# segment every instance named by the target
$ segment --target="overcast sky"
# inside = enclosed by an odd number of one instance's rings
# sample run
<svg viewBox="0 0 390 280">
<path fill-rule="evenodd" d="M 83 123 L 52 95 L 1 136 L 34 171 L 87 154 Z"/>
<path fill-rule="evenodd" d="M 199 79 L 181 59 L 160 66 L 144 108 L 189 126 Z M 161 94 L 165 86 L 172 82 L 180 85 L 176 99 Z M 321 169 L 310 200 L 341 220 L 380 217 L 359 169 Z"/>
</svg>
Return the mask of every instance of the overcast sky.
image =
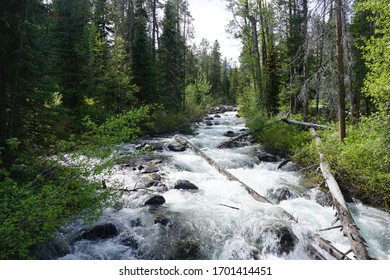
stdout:
<svg viewBox="0 0 390 280">
<path fill-rule="evenodd" d="M 198 46 L 202 38 L 206 38 L 210 42 L 211 46 L 216 39 L 220 42 L 222 57 L 232 58 L 234 61 L 238 61 L 239 54 L 241 49 L 239 40 L 235 39 L 230 39 L 231 35 L 225 31 L 227 25 L 232 16 L 225 6 L 226 4 L 224 0 L 188 0 L 190 11 L 194 19 L 193 23 L 195 30 L 195 42 Z"/>
</svg>

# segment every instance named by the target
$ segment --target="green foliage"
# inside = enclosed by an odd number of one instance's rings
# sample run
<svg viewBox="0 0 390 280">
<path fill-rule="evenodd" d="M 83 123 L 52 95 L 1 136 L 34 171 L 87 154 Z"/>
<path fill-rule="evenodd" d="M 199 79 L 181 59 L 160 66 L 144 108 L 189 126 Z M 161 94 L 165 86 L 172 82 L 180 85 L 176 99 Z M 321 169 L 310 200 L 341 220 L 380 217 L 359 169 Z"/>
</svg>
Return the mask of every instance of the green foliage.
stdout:
<svg viewBox="0 0 390 280">
<path fill-rule="evenodd" d="M 386 0 L 366 0 L 358 3 L 358 11 L 367 11 L 372 13 L 372 16 L 368 17 L 368 20 L 374 25 L 374 33 L 372 36 L 365 40 L 365 45 L 363 49 L 364 53 L 364 58 L 369 71 L 366 77 L 364 91 L 369 97 L 371 97 L 374 104 L 384 115 L 388 114 L 390 110 L 390 96 L 389 94 L 390 88 L 390 13 L 389 2 Z"/>
<path fill-rule="evenodd" d="M 389 120 L 379 116 L 363 118 L 358 125 L 350 125 L 347 130 L 347 136 L 341 144 L 338 141 L 337 135 L 332 131 L 327 131 L 319 132 L 322 142 L 322 146 L 320 150 L 324 155 L 340 185 L 350 191 L 353 196 L 358 198 L 364 202 L 376 206 L 386 208 L 390 207 L 390 140 L 387 134 L 389 124 Z M 319 160 L 318 157 L 318 149 L 312 140 L 312 143 L 307 143 L 294 158 L 298 163 L 304 166 L 314 166 L 313 171 L 317 168 Z"/>
<path fill-rule="evenodd" d="M 61 141 L 56 145 L 53 156 L 49 156 L 47 147 L 35 145 L 35 149 L 25 149 L 18 151 L 20 143 L 19 139 L 13 138 L 6 140 L 7 147 L 0 148 L 1 155 L 0 168 L 0 214 L 0 259 L 28 259 L 34 256 L 34 247 L 49 240 L 57 229 L 66 222 L 81 219 L 91 220 L 96 219 L 105 208 L 113 202 L 114 196 L 109 189 L 103 189 L 98 175 L 103 175 L 109 171 L 114 159 L 112 155 L 113 148 L 120 143 L 132 141 L 138 138 L 141 133 L 140 124 L 149 116 L 150 106 L 145 106 L 109 118 L 101 125 L 97 125 L 86 117 L 86 126 L 90 132 L 76 136 L 71 136 L 69 141 Z M 3 165 L 3 159 L 8 162 L 6 151 L 11 152 L 17 150 L 17 159 L 8 167 Z"/>
<path fill-rule="evenodd" d="M 266 118 L 263 116 L 258 114 L 248 122 L 248 126 L 251 132 L 255 133 L 255 138 L 268 152 L 286 157 L 289 157 L 296 153 L 301 151 L 305 144 L 310 143 L 311 139 L 309 134 L 305 131 L 303 132 L 301 128 L 297 126 L 289 125 L 281 121 L 276 117 L 270 118 Z"/>
</svg>

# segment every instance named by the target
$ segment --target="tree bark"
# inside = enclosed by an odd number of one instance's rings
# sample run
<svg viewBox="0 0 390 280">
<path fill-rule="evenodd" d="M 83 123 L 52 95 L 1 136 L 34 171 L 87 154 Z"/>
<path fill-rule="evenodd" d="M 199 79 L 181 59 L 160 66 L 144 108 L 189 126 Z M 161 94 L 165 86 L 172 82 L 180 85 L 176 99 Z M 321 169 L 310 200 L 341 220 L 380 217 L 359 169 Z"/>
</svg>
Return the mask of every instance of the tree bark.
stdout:
<svg viewBox="0 0 390 280">
<path fill-rule="evenodd" d="M 312 128 L 327 129 L 332 129 L 332 127 L 324 125 L 317 124 L 305 122 L 303 122 L 292 120 L 288 116 L 285 117 L 281 119 L 284 123 L 285 122 L 289 124 L 292 124 L 304 126 Z"/>
<path fill-rule="evenodd" d="M 343 234 L 347 237 L 353 251 L 356 259 L 362 260 L 366 260 L 371 259 L 368 254 L 365 244 L 365 240 L 363 238 L 360 234 L 355 222 L 351 214 L 348 209 L 347 205 L 342 194 L 338 184 L 334 177 L 330 171 L 327 163 L 325 162 L 324 155 L 320 152 L 320 168 L 323 176 L 331 194 L 333 199 L 334 204 L 337 211 L 337 216 L 340 221 L 342 228 Z M 317 146 L 320 147 L 321 145 L 321 140 L 313 127 L 311 130 L 311 135 L 315 140 Z"/>
<path fill-rule="evenodd" d="M 339 111 L 339 142 L 343 142 L 346 135 L 345 112 L 345 96 L 344 73 L 344 61 L 343 63 L 344 56 L 342 24 L 342 0 L 335 0 L 336 10 L 336 43 L 337 61 L 338 83 L 338 89 Z"/>
</svg>

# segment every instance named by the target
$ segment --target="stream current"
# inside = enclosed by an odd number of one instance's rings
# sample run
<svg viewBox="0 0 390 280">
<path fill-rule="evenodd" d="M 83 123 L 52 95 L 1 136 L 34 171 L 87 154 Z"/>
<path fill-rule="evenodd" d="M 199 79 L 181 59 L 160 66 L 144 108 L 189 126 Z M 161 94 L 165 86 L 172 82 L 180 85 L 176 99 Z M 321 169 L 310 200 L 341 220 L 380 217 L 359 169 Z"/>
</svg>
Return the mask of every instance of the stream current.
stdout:
<svg viewBox="0 0 390 280">
<path fill-rule="evenodd" d="M 296 259 L 300 260 L 311 259 L 305 249 L 310 235 L 317 234 L 330 241 L 335 247 L 344 252 L 349 250 L 348 238 L 343 237 L 339 229 L 318 232 L 318 230 L 330 227 L 335 217 L 335 210 L 330 206 L 318 204 L 318 199 L 324 196 L 318 189 L 307 183 L 302 175 L 291 162 L 279 169 L 280 159 L 275 162 L 264 162 L 259 160 L 258 154 L 261 149 L 261 145 L 246 142 L 231 148 L 217 149 L 218 145 L 230 140 L 225 134 L 228 130 L 238 134 L 245 129 L 245 120 L 239 117 L 235 111 L 228 111 L 217 115 L 213 114 L 207 115 L 211 119 L 199 123 L 195 129 L 195 135 L 182 135 L 235 176 L 274 204 L 261 203 L 253 199 L 238 182 L 229 180 L 190 149 L 179 152 L 170 151 L 167 146 L 174 141 L 173 137 L 152 138 L 146 141 L 149 145 L 162 148 L 149 154 L 155 159 L 149 161 L 149 167 L 142 169 L 126 164 L 118 164 L 112 174 L 106 179 L 107 185 L 118 183 L 125 189 L 138 191 L 124 191 L 121 200 L 121 207 L 106 209 L 95 225 L 109 224 L 115 226 L 115 234 L 107 234 L 102 238 L 89 238 L 81 234 L 88 227 L 83 222 L 76 222 L 64 227 L 61 234 L 70 244 L 68 250 L 60 259 L 225 259 Z M 390 214 L 361 204 L 349 204 L 352 215 L 366 240 L 370 256 L 380 259 L 390 259 Z M 177 180 L 187 180 L 196 185 L 199 190 L 181 190 L 173 187 Z M 166 202 L 159 206 L 145 205 L 145 201 L 153 195 L 162 195 Z M 135 152 L 136 144 L 124 145 L 121 153 Z M 286 200 L 278 201 L 276 194 L 289 190 Z M 283 209 L 298 219 L 298 223 L 291 220 L 284 214 Z M 145 187 L 145 182 L 150 181 L 152 176 L 155 184 Z M 320 248 L 316 247 L 327 258 L 334 259 Z M 155 169 L 156 173 L 145 172 L 149 168 Z"/>
</svg>

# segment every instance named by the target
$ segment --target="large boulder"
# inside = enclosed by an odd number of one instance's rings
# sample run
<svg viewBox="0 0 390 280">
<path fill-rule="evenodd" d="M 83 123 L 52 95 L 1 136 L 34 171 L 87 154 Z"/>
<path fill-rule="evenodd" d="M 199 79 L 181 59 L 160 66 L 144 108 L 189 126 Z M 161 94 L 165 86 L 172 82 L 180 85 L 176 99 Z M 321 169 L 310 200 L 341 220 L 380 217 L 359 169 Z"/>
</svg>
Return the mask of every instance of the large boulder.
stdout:
<svg viewBox="0 0 390 280">
<path fill-rule="evenodd" d="M 84 232 L 81 236 L 81 239 L 93 240 L 97 240 L 109 238 L 113 237 L 117 235 L 118 235 L 118 230 L 116 226 L 114 224 L 110 223 L 105 223 L 107 224 L 100 224 L 93 227 Z"/>
<path fill-rule="evenodd" d="M 174 189 L 189 190 L 198 190 L 199 188 L 194 184 L 187 180 L 177 180 L 174 185 Z"/>
</svg>

